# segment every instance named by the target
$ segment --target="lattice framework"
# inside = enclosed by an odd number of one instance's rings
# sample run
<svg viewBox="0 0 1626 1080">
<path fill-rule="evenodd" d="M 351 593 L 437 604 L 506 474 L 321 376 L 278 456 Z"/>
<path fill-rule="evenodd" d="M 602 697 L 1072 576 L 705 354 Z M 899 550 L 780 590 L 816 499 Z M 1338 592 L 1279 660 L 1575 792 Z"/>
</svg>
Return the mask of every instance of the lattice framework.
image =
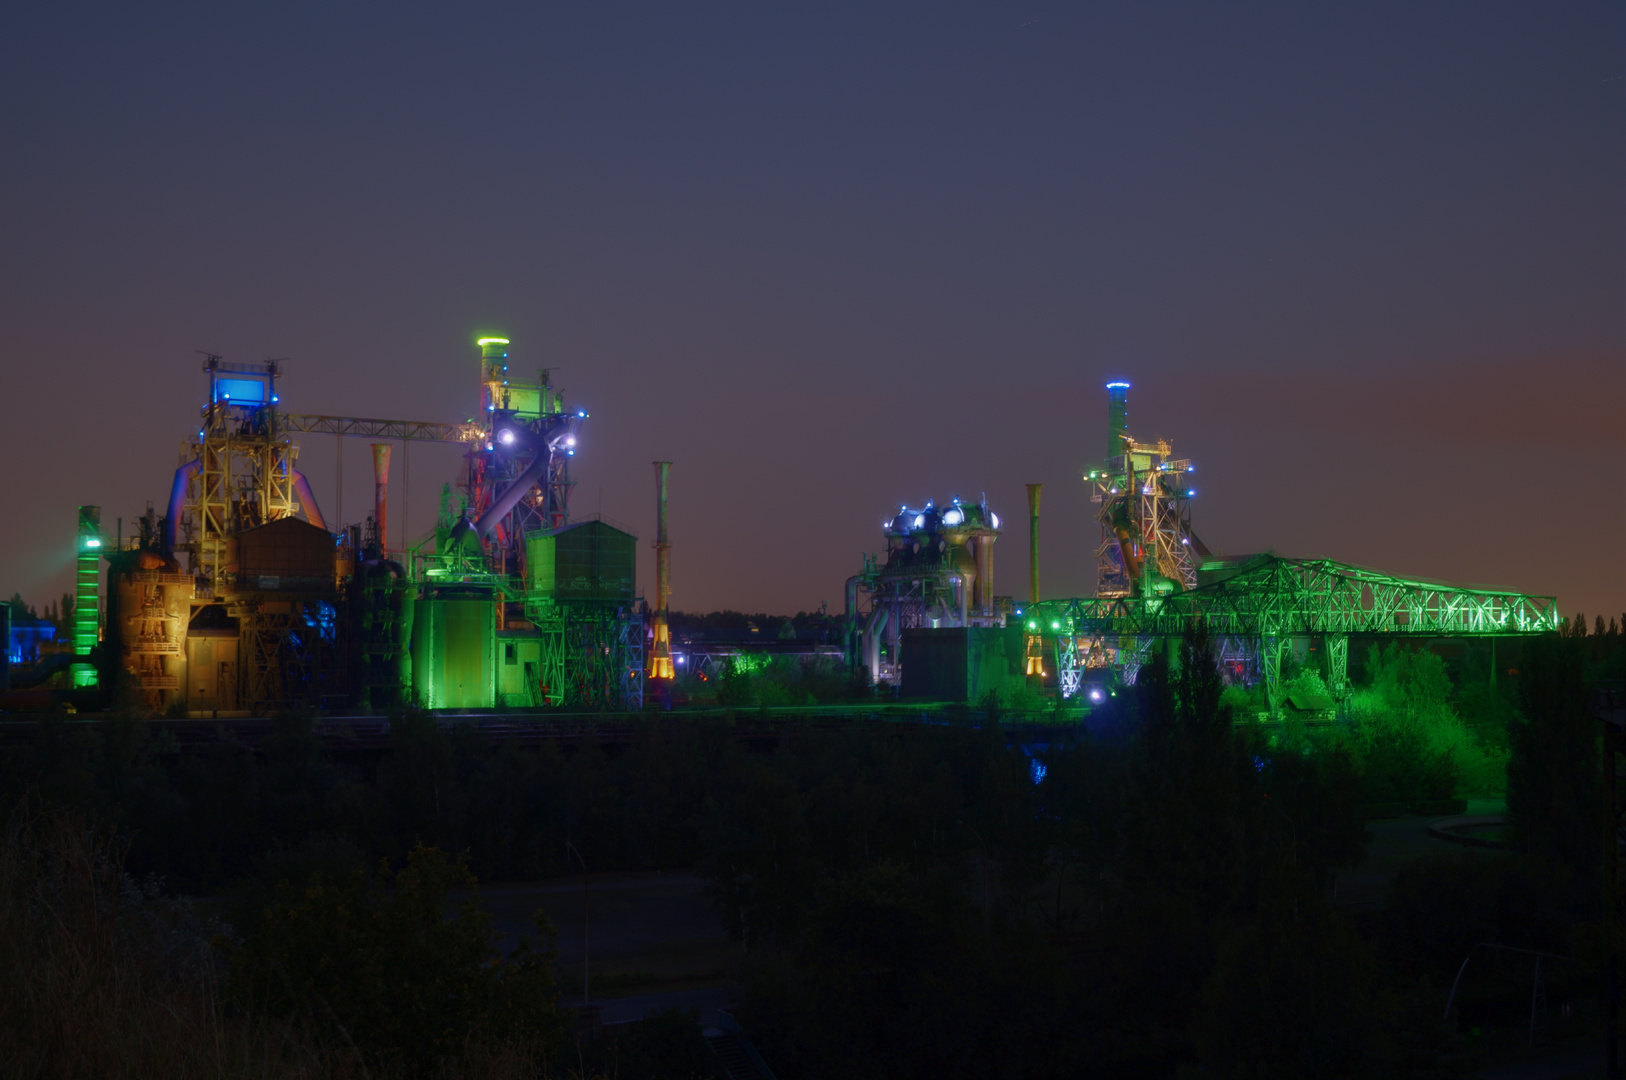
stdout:
<svg viewBox="0 0 1626 1080">
<path fill-rule="evenodd" d="M 1341 693 L 1347 680 L 1348 635 L 1357 633 L 1460 637 L 1536 633 L 1558 628 L 1556 598 L 1406 579 L 1323 559 L 1289 559 L 1270 554 L 1256 558 L 1227 580 L 1160 597 L 1102 597 L 1042 601 L 1028 610 L 1029 627 L 1054 633 L 1061 692 L 1068 697 L 1081 685 L 1090 645 L 1116 649 L 1125 681 L 1131 683 L 1149 641 L 1181 635 L 1199 619 L 1216 642 L 1222 668 L 1263 678 L 1275 710 L 1281 657 L 1293 637 L 1312 636 L 1327 639 L 1333 690 Z"/>
</svg>

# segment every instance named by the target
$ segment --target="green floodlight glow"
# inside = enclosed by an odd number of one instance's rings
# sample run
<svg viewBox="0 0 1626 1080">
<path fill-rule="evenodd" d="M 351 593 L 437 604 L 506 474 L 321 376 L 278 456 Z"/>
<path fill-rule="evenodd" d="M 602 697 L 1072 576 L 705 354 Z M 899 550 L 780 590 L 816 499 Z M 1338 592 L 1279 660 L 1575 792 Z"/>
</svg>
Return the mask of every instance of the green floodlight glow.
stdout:
<svg viewBox="0 0 1626 1080">
<path fill-rule="evenodd" d="M 81 506 L 78 515 L 78 530 L 79 548 L 76 561 L 76 579 L 72 637 L 74 645 L 75 660 L 70 667 L 70 681 L 74 687 L 93 687 L 98 683 L 96 668 L 89 662 L 89 656 L 97 644 L 100 619 L 99 558 L 93 551 L 102 546 L 99 530 L 99 507 Z"/>
<path fill-rule="evenodd" d="M 1059 630 L 1060 626 L 1059 621 L 1053 621 L 1051 625 L 1053 630 Z"/>
<path fill-rule="evenodd" d="M 732 658 L 731 665 L 734 674 L 752 674 L 765 668 L 769 662 L 769 657 L 765 654 L 749 653 L 751 654 L 739 654 Z"/>
<path fill-rule="evenodd" d="M 477 340 L 476 344 L 481 347 L 491 344 L 497 344 L 506 345 L 510 344 L 509 339 L 498 337 L 483 337 Z"/>
<path fill-rule="evenodd" d="M 1033 630 L 1037 629 L 1037 623 L 1031 620 L 1028 624 L 1028 629 Z"/>
</svg>

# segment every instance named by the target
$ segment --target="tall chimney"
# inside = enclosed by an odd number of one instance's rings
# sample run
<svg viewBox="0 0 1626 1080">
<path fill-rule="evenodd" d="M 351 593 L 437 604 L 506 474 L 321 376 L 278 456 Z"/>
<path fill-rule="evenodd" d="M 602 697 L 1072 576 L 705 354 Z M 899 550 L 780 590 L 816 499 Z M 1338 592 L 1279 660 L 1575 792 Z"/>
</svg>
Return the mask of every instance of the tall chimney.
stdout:
<svg viewBox="0 0 1626 1080">
<path fill-rule="evenodd" d="M 668 480 L 671 463 L 666 461 L 654 461 L 657 493 L 657 535 L 654 545 L 656 553 L 656 608 L 654 616 L 654 640 L 648 674 L 651 679 L 670 679 L 674 677 L 674 667 L 671 655 L 668 621 L 670 546 L 668 530 Z"/>
<path fill-rule="evenodd" d="M 1030 604 L 1040 603 L 1039 532 L 1039 513 L 1042 484 L 1036 483 L 1026 484 L 1030 514 Z"/>
<path fill-rule="evenodd" d="M 1109 423 L 1107 459 L 1124 454 L 1123 439 L 1127 429 L 1127 394 L 1130 384 L 1125 381 L 1114 381 L 1106 384 L 1109 395 Z"/>
<path fill-rule="evenodd" d="M 387 487 L 391 450 L 391 443 L 371 444 L 375 479 L 375 517 L 380 556 L 387 549 L 386 536 Z"/>
<path fill-rule="evenodd" d="M 508 360 L 509 338 L 487 336 L 479 338 L 476 343 L 481 352 L 479 401 L 482 409 L 480 420 L 490 423 L 492 409 L 503 405 L 499 398 L 502 386 L 506 385 Z"/>
</svg>

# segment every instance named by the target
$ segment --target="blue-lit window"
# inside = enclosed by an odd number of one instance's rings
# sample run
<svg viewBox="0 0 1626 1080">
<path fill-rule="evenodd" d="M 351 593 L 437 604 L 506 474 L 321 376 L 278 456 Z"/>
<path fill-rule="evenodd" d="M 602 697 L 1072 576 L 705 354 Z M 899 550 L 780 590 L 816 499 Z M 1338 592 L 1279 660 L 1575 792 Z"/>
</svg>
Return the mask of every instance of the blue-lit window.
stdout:
<svg viewBox="0 0 1626 1080">
<path fill-rule="evenodd" d="M 234 404 L 254 405 L 266 403 L 268 395 L 267 382 L 259 379 L 245 378 L 218 378 L 215 384 L 216 401 L 228 400 Z"/>
</svg>

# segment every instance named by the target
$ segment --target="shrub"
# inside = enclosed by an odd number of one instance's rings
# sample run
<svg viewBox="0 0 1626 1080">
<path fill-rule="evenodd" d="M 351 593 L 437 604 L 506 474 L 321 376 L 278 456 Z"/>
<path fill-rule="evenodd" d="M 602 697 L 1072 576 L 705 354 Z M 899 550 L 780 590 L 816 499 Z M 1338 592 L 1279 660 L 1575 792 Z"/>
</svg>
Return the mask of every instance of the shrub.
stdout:
<svg viewBox="0 0 1626 1080">
<path fill-rule="evenodd" d="M 216 995 L 217 955 L 208 940 L 219 928 L 198 917 L 189 904 L 164 898 L 155 880 L 138 884 L 123 873 L 116 839 L 65 814 L 35 815 L 25 803 L 15 810 L 0 839 L 0 1019 L 0 1040 L 5 1074 L 45 1078 L 142 1076 L 189 1077 L 314 1076 L 321 1072 L 307 1042 L 285 1026 L 227 1014 Z"/>
<path fill-rule="evenodd" d="M 451 919 L 445 917 L 449 889 L 474 883 L 463 862 L 421 845 L 413 850 L 401 872 L 317 874 L 301 887 L 284 881 L 252 934 L 232 958 L 232 985 L 239 1002 L 307 1023 L 330 1046 L 344 1046 L 367 1060 L 418 1070 L 433 1067 L 472 1042 L 521 1044 L 554 1051 L 562 1044 L 564 1024 L 553 986 L 551 930 L 539 913 L 540 950 L 525 941 L 506 959 L 494 954 L 489 920 L 472 889 Z"/>
<path fill-rule="evenodd" d="M 1368 662 L 1370 685 L 1352 696 L 1349 712 L 1362 767 L 1367 802 L 1399 801 L 1411 805 L 1450 798 L 1457 793 L 1499 794 L 1505 781 L 1505 753 L 1482 742 L 1457 715 L 1450 702 L 1451 686 L 1443 661 L 1429 652 L 1392 645 L 1383 650 L 1372 648 Z"/>
<path fill-rule="evenodd" d="M 1198 1048 L 1205 1075 L 1249 1078 L 1350 1076 L 1357 1072 L 1375 1017 L 1376 964 L 1370 952 L 1345 919 L 1331 909 L 1316 883 L 1283 865 L 1267 875 L 1255 921 L 1224 943 L 1203 992 L 1203 1003 L 1195 1023 Z"/>
<path fill-rule="evenodd" d="M 1506 856 L 1462 852 L 1419 859 L 1401 868 L 1386 899 L 1380 925 L 1380 940 L 1392 966 L 1409 977 L 1425 973 L 1439 985 L 1448 985 L 1471 948 L 1481 941 L 1539 950 L 1562 950 L 1567 946 L 1565 925 L 1552 896 L 1551 882 L 1530 862 Z"/>
</svg>

